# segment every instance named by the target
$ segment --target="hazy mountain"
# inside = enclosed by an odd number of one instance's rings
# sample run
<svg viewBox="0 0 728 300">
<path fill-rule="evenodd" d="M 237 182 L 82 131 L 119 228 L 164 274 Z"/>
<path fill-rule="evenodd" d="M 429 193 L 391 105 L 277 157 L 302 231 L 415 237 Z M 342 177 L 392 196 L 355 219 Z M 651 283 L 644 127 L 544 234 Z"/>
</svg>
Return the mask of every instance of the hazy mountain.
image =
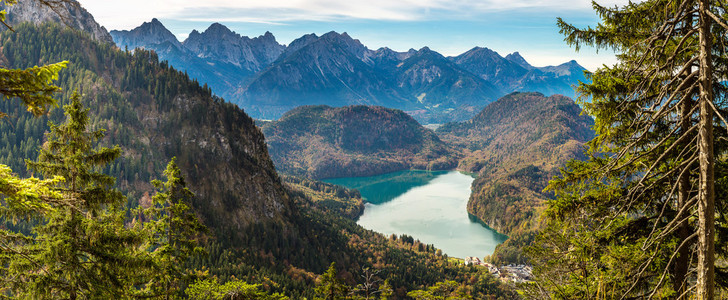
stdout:
<svg viewBox="0 0 728 300">
<path fill-rule="evenodd" d="M 376 68 L 368 56 L 369 50 L 356 40 L 345 34 L 330 32 L 320 37 L 305 36 L 293 42 L 283 55 L 269 67 L 255 75 L 250 82 L 238 91 L 238 104 L 245 108 L 252 115 L 267 119 L 275 119 L 294 107 L 319 104 L 335 106 L 342 106 L 356 104 L 377 105 L 405 109 L 420 107 L 401 95 L 390 75 Z"/>
<path fill-rule="evenodd" d="M 511 92 L 513 83 L 519 80 L 528 72 L 527 68 L 523 66 L 502 57 L 496 52 L 486 48 L 476 47 L 458 56 L 451 58 L 454 62 L 464 69 L 496 85 L 501 89 L 507 92 Z"/>
<path fill-rule="evenodd" d="M 136 48 L 145 48 L 149 49 L 158 48 L 160 44 L 168 43 L 180 50 L 183 49 L 182 45 L 177 39 L 174 34 L 167 29 L 160 21 L 155 18 L 149 22 L 145 22 L 138 27 L 128 31 L 126 30 L 120 31 L 116 30 L 112 30 L 110 34 L 118 47 L 122 49 L 134 50 Z M 158 54 L 169 53 L 166 51 L 157 51 Z"/>
<path fill-rule="evenodd" d="M 269 33 L 257 38 L 242 37 L 223 26 L 216 23 L 212 25 L 202 34 L 194 30 L 182 44 L 157 18 L 129 31 L 112 31 L 111 35 L 118 46 L 123 49 L 127 48 L 131 50 L 138 47 L 153 50 L 158 53 L 161 60 L 166 60 L 177 69 L 185 71 L 193 78 L 210 86 L 216 94 L 225 97 L 229 96 L 242 82 L 257 71 L 266 66 L 275 58 L 279 56 L 284 47 L 276 42 L 274 37 Z"/>
<path fill-rule="evenodd" d="M 472 107 L 482 107 L 502 94 L 494 85 L 462 69 L 438 53 L 426 47 L 418 51 L 398 52 L 385 48 L 372 51 L 345 33 L 330 32 L 322 36 L 306 35 L 292 42 L 277 61 L 257 75 L 239 91 L 240 105 L 253 115 L 274 120 L 284 112 L 297 106 L 322 104 L 333 106 L 342 106 L 355 104 L 378 105 L 405 110 L 424 123 L 430 123 L 436 115 L 447 114 L 446 120 L 454 119 L 450 114 L 473 111 Z"/>
<path fill-rule="evenodd" d="M 184 47 L 194 53 L 197 57 L 208 60 L 232 64 L 250 72 L 255 72 L 259 71 L 267 66 L 273 61 L 278 58 L 285 48 L 283 45 L 278 44 L 274 36 L 269 31 L 263 35 L 252 39 L 245 36 L 241 36 L 218 23 L 214 23 L 201 33 L 195 30 L 190 33 L 188 37 L 183 43 Z"/>
<path fill-rule="evenodd" d="M 574 87 L 580 82 L 587 82 L 584 72 L 586 69 L 573 60 L 566 63 L 556 66 L 539 67 L 531 70 L 514 86 L 514 90 L 521 91 L 537 91 L 548 95 L 557 94 L 561 94 L 573 98 L 577 96 L 574 91 Z"/>
<path fill-rule="evenodd" d="M 3 3 L 0 4 L 0 9 L 6 9 L 7 13 L 7 17 L 6 22 L 11 25 L 15 25 L 24 22 L 29 22 L 35 24 L 40 24 L 46 22 L 62 23 L 68 26 L 90 34 L 92 38 L 98 41 L 111 44 L 113 40 L 108 31 L 102 26 L 97 23 L 92 15 L 77 2 L 45 1 L 52 6 L 42 5 L 38 0 L 19 0 L 16 4 L 8 7 Z"/>
<path fill-rule="evenodd" d="M 561 66 L 538 68 L 531 66 L 516 52 L 504 58 L 497 53 L 486 48 L 476 47 L 459 56 L 446 58 L 426 47 L 418 51 L 397 52 L 385 47 L 373 51 L 346 33 L 329 32 L 323 35 L 307 34 L 291 42 L 287 47 L 279 44 L 270 32 L 255 38 L 241 36 L 216 22 L 202 33 L 194 31 L 181 44 L 166 30 L 139 30 L 152 24 L 164 28 L 157 20 L 130 31 L 111 31 L 119 47 L 126 45 L 140 46 L 158 51 L 161 58 L 213 88 L 214 92 L 239 105 L 255 118 L 276 119 L 289 110 L 302 105 L 328 105 L 332 106 L 363 105 L 378 105 L 405 110 L 422 123 L 442 123 L 454 120 L 466 120 L 490 102 L 507 93 L 514 91 L 536 91 L 548 94 L 574 95 L 572 85 L 584 79 L 581 66 L 569 63 Z M 150 35 L 146 39 L 139 36 Z"/>
<path fill-rule="evenodd" d="M 512 62 L 517 64 L 527 70 L 531 70 L 536 68 L 531 65 L 521 56 L 519 52 L 515 52 L 507 55 L 506 55 L 505 59 Z"/>
<path fill-rule="evenodd" d="M 546 95 L 561 94 L 571 98 L 575 97 L 573 86 L 586 79 L 583 73 L 586 69 L 581 66 L 573 60 L 558 66 L 536 67 L 531 65 L 517 52 L 508 55 L 504 58 L 496 52 L 486 48 L 476 47 L 464 53 L 451 59 L 461 67 L 495 84 L 505 93 L 518 91 L 523 92 L 539 92 Z"/>
<path fill-rule="evenodd" d="M 286 173 L 317 178 L 368 176 L 412 168 L 423 169 L 451 169 L 457 164 L 456 159 L 452 158 L 450 149 L 430 130 L 423 127 L 410 116 L 401 111 L 382 107 L 362 106 L 351 106 L 335 108 L 327 106 L 303 106 L 287 112 L 277 121 L 267 123 L 262 127 L 271 156 L 278 170 Z"/>
<path fill-rule="evenodd" d="M 398 86 L 408 96 L 415 98 L 429 110 L 434 111 L 442 111 L 450 109 L 457 109 L 464 106 L 482 107 L 496 99 L 502 93 L 492 83 L 460 68 L 455 64 L 440 54 L 425 47 L 414 53 L 408 53 L 408 57 L 397 66 L 396 71 Z"/>
</svg>

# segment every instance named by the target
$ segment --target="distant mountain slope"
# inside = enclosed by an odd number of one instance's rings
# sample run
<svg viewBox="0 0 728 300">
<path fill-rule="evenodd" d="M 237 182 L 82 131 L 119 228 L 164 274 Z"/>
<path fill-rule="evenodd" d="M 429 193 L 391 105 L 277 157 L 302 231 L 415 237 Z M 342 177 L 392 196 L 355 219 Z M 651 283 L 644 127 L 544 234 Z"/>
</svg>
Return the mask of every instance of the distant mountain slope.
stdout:
<svg viewBox="0 0 728 300">
<path fill-rule="evenodd" d="M 477 172 L 480 176 L 473 182 L 473 191 L 468 206 L 469 212 L 482 220 L 492 228 L 509 235 L 518 231 L 534 228 L 538 213 L 549 195 L 542 191 L 548 181 L 568 160 L 582 157 L 583 145 L 593 137 L 592 118 L 580 114 L 582 109 L 570 99 L 559 95 L 547 97 L 539 93 L 512 93 L 489 105 L 469 121 L 461 123 L 450 123 L 438 128 L 437 133 L 445 141 L 459 145 L 464 149 L 465 157 L 460 163 L 459 168 L 466 171 Z"/>
<path fill-rule="evenodd" d="M 96 22 L 93 16 L 76 1 L 67 2 L 59 1 L 44 1 L 51 5 L 42 5 L 38 0 L 19 0 L 16 4 L 8 7 L 3 3 L 0 4 L 0 9 L 7 9 L 7 16 L 6 23 L 13 25 L 28 22 L 35 24 L 41 24 L 45 22 L 49 22 L 62 23 L 73 28 L 89 34 L 96 40 L 104 43 L 113 44 L 114 42 L 111 36 L 107 30 Z"/>
<path fill-rule="evenodd" d="M 364 176 L 379 174 L 410 168 L 429 169 L 444 169 L 456 167 L 456 160 L 450 157 L 450 149 L 431 131 L 423 127 L 408 115 L 401 111 L 382 107 L 354 106 L 335 108 L 324 106 L 303 106 L 286 113 L 280 120 L 264 124 L 262 128 L 269 146 L 269 151 L 275 164 L 280 171 L 297 175 L 306 175 L 313 178 Z"/>
<path fill-rule="evenodd" d="M 480 77 L 484 80 L 487 80 L 498 86 L 499 88 L 507 91 L 511 91 L 513 83 L 521 79 L 528 71 L 527 67 L 502 57 L 498 53 L 487 48 L 476 47 L 458 56 L 451 58 L 452 61 L 464 69 Z M 527 64 L 524 59 L 523 63 Z"/>
<path fill-rule="evenodd" d="M 272 34 L 267 33 L 263 36 L 251 39 L 237 34 L 217 23 L 213 24 L 201 34 L 194 30 L 182 44 L 159 20 L 154 19 L 130 31 L 111 31 L 111 35 L 118 46 L 122 49 L 128 49 L 143 48 L 156 51 L 161 60 L 166 60 L 177 69 L 187 72 L 191 78 L 197 79 L 200 83 L 209 85 L 217 95 L 228 97 L 245 80 L 258 71 L 267 66 L 278 57 L 285 47 L 277 43 Z"/>
<path fill-rule="evenodd" d="M 438 110 L 457 109 L 463 106 L 481 107 L 496 99 L 502 92 L 490 82 L 480 78 L 461 68 L 438 53 L 426 47 L 410 54 L 395 69 L 398 85 L 409 97 L 414 97 L 429 110 Z"/>
<path fill-rule="evenodd" d="M 124 30 L 125 31 L 112 30 L 110 34 L 113 38 L 117 46 L 122 49 L 134 50 L 136 48 L 145 48 L 149 49 L 158 45 L 168 43 L 180 50 L 183 49 L 182 45 L 177 39 L 174 34 L 167 29 L 158 19 L 154 18 L 150 22 L 146 22 L 130 31 Z"/>
<path fill-rule="evenodd" d="M 237 34 L 226 27 L 218 23 L 214 23 L 201 33 L 195 30 L 190 33 L 188 37 L 183 43 L 184 47 L 194 53 L 197 57 L 208 60 L 232 64 L 250 72 L 257 72 L 268 66 L 272 62 L 279 57 L 285 48 L 283 45 L 278 44 L 274 36 L 269 32 L 259 37 L 251 38 Z"/>
<path fill-rule="evenodd" d="M 464 53 L 451 59 L 461 67 L 479 76 L 485 80 L 491 81 L 503 91 L 507 93 L 516 91 L 523 92 L 538 92 L 548 95 L 560 94 L 569 97 L 575 97 L 573 86 L 578 85 L 578 81 L 587 82 L 583 72 L 587 70 L 573 60 L 558 66 L 536 67 L 531 65 L 517 52 L 509 54 L 504 58 L 492 50 L 485 48 L 476 47 Z"/>
<path fill-rule="evenodd" d="M 171 64 L 210 86 L 216 94 L 221 95 L 245 109 L 252 117 L 263 119 L 277 119 L 289 110 L 302 105 L 328 105 L 336 107 L 351 105 L 377 105 L 404 110 L 423 123 L 443 123 L 455 120 L 467 120 L 488 104 L 501 96 L 514 91 L 536 91 L 548 94 L 575 95 L 571 87 L 584 79 L 582 67 L 571 63 L 555 67 L 536 68 L 528 64 L 517 52 L 504 58 L 492 50 L 477 47 L 459 56 L 446 58 L 428 48 L 398 52 L 385 47 L 373 51 L 346 33 L 329 32 L 323 35 L 307 34 L 291 42 L 287 47 L 277 43 L 270 32 L 256 38 L 241 37 L 223 25 L 215 23 L 202 33 L 193 31 L 183 43 L 175 41 L 159 43 L 160 38 L 136 39 L 147 43 L 135 43 L 130 49 L 140 46 L 157 51 L 162 59 L 169 60 Z M 155 33 L 136 29 L 131 32 L 111 31 L 119 47 L 130 44 L 128 35 L 155 35 Z"/>
<path fill-rule="evenodd" d="M 321 104 L 335 106 L 342 106 L 355 104 L 378 105 L 403 109 L 411 109 L 417 107 L 413 102 L 402 96 L 393 84 L 392 78 L 374 67 L 366 55 L 368 51 L 363 45 L 346 34 L 330 32 L 320 37 L 306 36 L 292 43 L 298 50 L 284 52 L 282 56 L 270 66 L 256 75 L 253 79 L 238 92 L 238 103 L 253 115 L 266 119 L 277 119 L 285 112 L 297 106 Z"/>
</svg>

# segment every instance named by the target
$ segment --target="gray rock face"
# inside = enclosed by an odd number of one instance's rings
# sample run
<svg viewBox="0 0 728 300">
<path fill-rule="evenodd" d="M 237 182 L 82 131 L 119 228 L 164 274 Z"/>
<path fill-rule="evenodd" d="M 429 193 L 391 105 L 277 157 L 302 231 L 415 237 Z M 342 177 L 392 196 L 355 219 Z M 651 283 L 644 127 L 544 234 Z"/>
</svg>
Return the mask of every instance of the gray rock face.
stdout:
<svg viewBox="0 0 728 300">
<path fill-rule="evenodd" d="M 524 68 L 528 70 L 531 70 L 535 68 L 531 65 L 521 56 L 519 52 L 513 52 L 515 53 L 508 54 L 505 58 L 505 59 L 517 64 Z"/>
<path fill-rule="evenodd" d="M 274 36 L 268 31 L 263 35 L 252 39 L 245 36 L 241 36 L 218 23 L 214 23 L 208 29 L 201 33 L 193 31 L 183 43 L 184 47 L 196 55 L 201 58 L 232 64 L 254 72 L 263 69 L 280 56 L 285 47 L 277 43 Z"/>
<path fill-rule="evenodd" d="M 42 4 L 36 0 L 19 0 L 17 4 L 7 7 L 0 5 L 2 7 L 7 9 L 7 23 L 11 25 L 27 22 L 38 24 L 48 22 L 62 23 L 79 30 L 90 34 L 94 40 L 106 43 L 113 43 L 113 39 L 107 30 L 96 22 L 92 15 L 75 0 L 54 4 L 50 7 Z"/>
<path fill-rule="evenodd" d="M 440 123 L 471 118 L 481 108 L 501 96 L 514 91 L 537 91 L 549 95 L 553 94 L 574 95 L 572 85 L 583 79 L 583 68 L 574 62 L 559 66 L 539 68 L 531 66 L 516 52 L 504 58 L 491 49 L 476 47 L 456 57 L 445 57 L 428 48 L 398 52 L 385 48 L 370 50 L 358 40 L 345 33 L 329 32 L 323 35 L 307 34 L 291 42 L 287 47 L 279 44 L 270 32 L 255 38 L 243 37 L 217 22 L 211 25 L 203 32 L 193 31 L 182 44 L 158 21 L 154 20 L 130 32 L 111 32 L 120 47 L 126 43 L 155 50 L 161 59 L 169 61 L 175 68 L 186 71 L 194 78 L 209 85 L 215 93 L 242 107 L 254 118 L 277 119 L 288 110 L 303 105 L 320 105 L 341 106 L 358 104 L 377 105 L 405 110 L 423 123 Z"/>
<path fill-rule="evenodd" d="M 559 94 L 574 98 L 575 94 L 573 87 L 580 81 L 586 81 L 583 71 L 587 70 L 573 60 L 558 66 L 536 67 L 531 65 L 517 52 L 508 55 L 504 58 L 492 50 L 485 48 L 476 47 L 456 57 L 450 59 L 462 68 L 488 81 L 492 82 L 505 93 L 519 91 L 523 92 L 534 91 L 548 95 Z"/>
<path fill-rule="evenodd" d="M 130 31 L 112 31 L 111 35 L 119 47 L 133 49 L 139 47 L 155 51 L 159 56 L 160 60 L 166 60 L 177 69 L 185 71 L 193 78 L 197 79 L 201 83 L 206 83 L 212 88 L 215 94 L 229 99 L 241 83 L 257 72 L 265 68 L 278 58 L 286 47 L 278 44 L 273 35 L 269 31 L 263 35 L 252 39 L 233 32 L 223 25 L 216 23 L 212 25 L 203 33 L 193 30 L 184 42 L 179 42 L 174 34 L 169 31 L 159 20 L 154 19 Z"/>
<path fill-rule="evenodd" d="M 179 49 L 183 49 L 182 45 L 170 31 L 160 22 L 156 18 L 149 22 L 145 22 L 140 26 L 130 31 L 125 30 L 121 31 L 113 30 L 110 33 L 119 48 L 124 49 L 126 46 L 130 50 L 140 47 L 145 48 L 156 45 L 160 45 L 167 42 Z"/>
<path fill-rule="evenodd" d="M 476 47 L 452 59 L 458 65 L 474 74 L 478 75 L 483 79 L 494 83 L 504 90 L 510 90 L 513 82 L 517 81 L 527 73 L 527 69 L 518 64 L 499 55 L 498 53 L 487 48 Z"/>
</svg>

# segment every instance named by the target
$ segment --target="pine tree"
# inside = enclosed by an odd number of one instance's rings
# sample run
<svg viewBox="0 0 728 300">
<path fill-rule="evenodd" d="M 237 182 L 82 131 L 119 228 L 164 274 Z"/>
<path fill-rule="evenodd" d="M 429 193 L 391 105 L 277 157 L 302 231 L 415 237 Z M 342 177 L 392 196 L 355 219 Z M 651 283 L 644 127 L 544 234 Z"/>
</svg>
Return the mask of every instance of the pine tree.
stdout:
<svg viewBox="0 0 728 300">
<path fill-rule="evenodd" d="M 49 107 L 55 104 L 55 100 L 50 96 L 61 89 L 51 83 L 58 78 L 58 72 L 67 66 L 68 60 L 43 66 L 37 66 L 26 69 L 12 69 L 0 68 L 0 94 L 6 99 L 18 98 L 24 103 L 28 110 L 37 116 L 41 115 L 46 112 Z M 38 0 L 41 5 L 49 7 L 56 11 L 61 4 L 73 2 L 66 0 L 56 0 L 52 1 L 42 0 Z M 4 9 L 0 11 L 0 22 L 8 29 L 13 30 L 5 21 L 8 12 Z M 0 4 L 7 6 L 16 4 L 18 0 L 0 0 Z M 7 116 L 2 112 L 0 112 L 0 117 Z"/>
<path fill-rule="evenodd" d="M 599 68 L 591 77 L 592 83 L 579 86 L 582 97 L 591 97 L 591 103 L 584 103 L 585 110 L 595 118 L 596 138 L 589 143 L 589 162 L 571 162 L 560 178 L 553 180 L 549 186 L 559 197 L 550 203 L 546 215 L 549 224 L 530 252 L 536 261 L 537 288 L 534 293 L 546 297 L 569 298 L 671 297 L 682 298 L 694 292 L 699 299 L 712 299 L 713 294 L 715 187 L 714 173 L 715 157 L 725 153 L 727 145 L 715 142 L 714 135 L 724 135 L 726 130 L 712 131 L 715 124 L 726 125 L 724 115 L 726 88 L 720 82 L 726 75 L 725 27 L 719 24 L 727 11 L 715 1 L 686 1 L 652 0 L 611 8 L 593 4 L 602 21 L 596 28 L 579 29 L 559 20 L 567 41 L 579 49 L 582 44 L 619 51 L 617 66 Z"/>
<path fill-rule="evenodd" d="M 180 170 L 176 164 L 176 158 L 172 158 L 164 172 L 167 179 L 164 183 L 157 180 L 153 181 L 153 185 L 159 190 L 153 197 L 152 206 L 144 210 L 143 216 L 151 219 L 144 223 L 145 231 L 149 233 L 150 245 L 157 268 L 154 272 L 151 280 L 148 284 L 146 293 L 155 296 L 164 296 L 164 299 L 182 297 L 181 284 L 193 274 L 185 268 L 192 256 L 204 253 L 204 249 L 199 246 L 198 240 L 206 229 L 199 221 L 191 208 L 191 201 L 194 195 L 187 187 Z"/>
<path fill-rule="evenodd" d="M 19 98 L 23 103 L 28 111 L 39 117 L 51 106 L 55 104 L 52 94 L 60 90 L 58 86 L 53 85 L 53 81 L 57 79 L 59 71 L 66 67 L 67 61 L 45 66 L 28 68 L 23 70 L 0 68 L 0 94 L 5 100 Z M 5 218 L 10 220 L 27 219 L 38 213 L 47 211 L 50 207 L 45 202 L 58 199 L 60 195 L 51 191 L 49 187 L 58 183 L 63 178 L 57 177 L 46 180 L 40 180 L 36 178 L 23 179 L 14 174 L 10 167 L 0 164 L 0 193 L 5 199 L 0 211 Z M 27 239 L 21 235 L 2 229 L 0 233 L 0 244 L 1 254 L 0 259 L 7 259 L 6 253 L 12 253 L 16 243 L 23 244 Z M 0 21 L 5 27 L 10 28 L 5 22 L 7 12 L 3 9 L 0 13 Z M 11 5 L 17 4 L 17 0 L 1 0 L 0 4 Z M 1 270 L 7 270 L 7 264 L 2 264 Z M 4 112 L 0 112 L 0 118 L 7 116 Z M 10 161 L 10 158 L 4 161 Z"/>
<path fill-rule="evenodd" d="M 189 286 L 185 291 L 188 296 L 192 299 L 205 300 L 245 300 L 249 299 L 266 300 L 287 300 L 288 298 L 278 293 L 270 294 L 260 290 L 260 284 L 251 284 L 238 280 L 232 280 L 221 285 L 215 277 L 214 279 L 200 280 Z"/>
<path fill-rule="evenodd" d="M 326 272 L 320 276 L 319 280 L 315 289 L 316 294 L 318 299 L 331 300 L 344 299 L 348 293 L 348 287 L 342 283 L 338 277 L 336 267 L 336 263 L 332 262 L 330 266 Z"/>
<path fill-rule="evenodd" d="M 128 292 L 136 276 L 135 270 L 145 266 L 135 249 L 141 242 L 141 236 L 124 228 L 124 215 L 121 209 L 124 198 L 121 193 L 113 189 L 114 179 L 97 171 L 120 156 L 121 151 L 118 147 L 106 148 L 93 146 L 103 137 L 103 130 L 87 131 L 88 123 L 87 109 L 82 108 L 79 94 L 73 93 L 70 104 L 65 106 L 67 121 L 60 125 L 50 124 L 51 130 L 46 137 L 47 141 L 40 150 L 38 161 L 27 161 L 28 167 L 48 178 L 64 178 L 50 189 L 61 197 L 43 203 L 49 209 L 35 216 L 40 222 L 23 244 L 17 244 L 16 252 L 7 269 L 9 277 L 14 279 L 8 285 L 14 296 L 40 299 L 119 298 Z"/>
</svg>

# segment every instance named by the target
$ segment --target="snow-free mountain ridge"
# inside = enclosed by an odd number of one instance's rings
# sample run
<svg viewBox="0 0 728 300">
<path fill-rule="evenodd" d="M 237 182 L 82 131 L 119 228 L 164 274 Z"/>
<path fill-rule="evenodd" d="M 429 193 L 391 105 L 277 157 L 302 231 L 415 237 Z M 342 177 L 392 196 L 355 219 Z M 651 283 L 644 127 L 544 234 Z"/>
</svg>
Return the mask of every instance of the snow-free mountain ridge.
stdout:
<svg viewBox="0 0 728 300">
<path fill-rule="evenodd" d="M 574 97 L 573 85 L 586 80 L 583 73 L 585 69 L 573 61 L 559 66 L 532 67 L 517 51 L 504 57 L 488 48 L 476 47 L 456 57 L 446 57 L 428 48 L 399 52 L 386 48 L 372 50 L 346 33 L 329 32 L 323 35 L 307 34 L 293 41 L 287 46 L 279 44 L 271 32 L 254 38 L 239 35 L 221 24 L 215 23 L 202 33 L 193 30 L 185 41 L 180 42 L 156 19 L 129 31 L 112 31 L 111 34 L 119 47 L 131 49 L 141 47 L 157 51 L 161 59 L 169 60 L 172 66 L 184 70 L 193 77 L 210 86 L 215 93 L 242 107 L 253 117 L 263 119 L 276 119 L 289 110 L 302 105 L 327 105 L 337 107 L 356 104 L 377 105 L 405 110 L 422 123 L 437 123 L 468 119 L 489 103 L 504 95 L 516 91 L 536 91 L 547 95 L 561 94 Z"/>
</svg>

